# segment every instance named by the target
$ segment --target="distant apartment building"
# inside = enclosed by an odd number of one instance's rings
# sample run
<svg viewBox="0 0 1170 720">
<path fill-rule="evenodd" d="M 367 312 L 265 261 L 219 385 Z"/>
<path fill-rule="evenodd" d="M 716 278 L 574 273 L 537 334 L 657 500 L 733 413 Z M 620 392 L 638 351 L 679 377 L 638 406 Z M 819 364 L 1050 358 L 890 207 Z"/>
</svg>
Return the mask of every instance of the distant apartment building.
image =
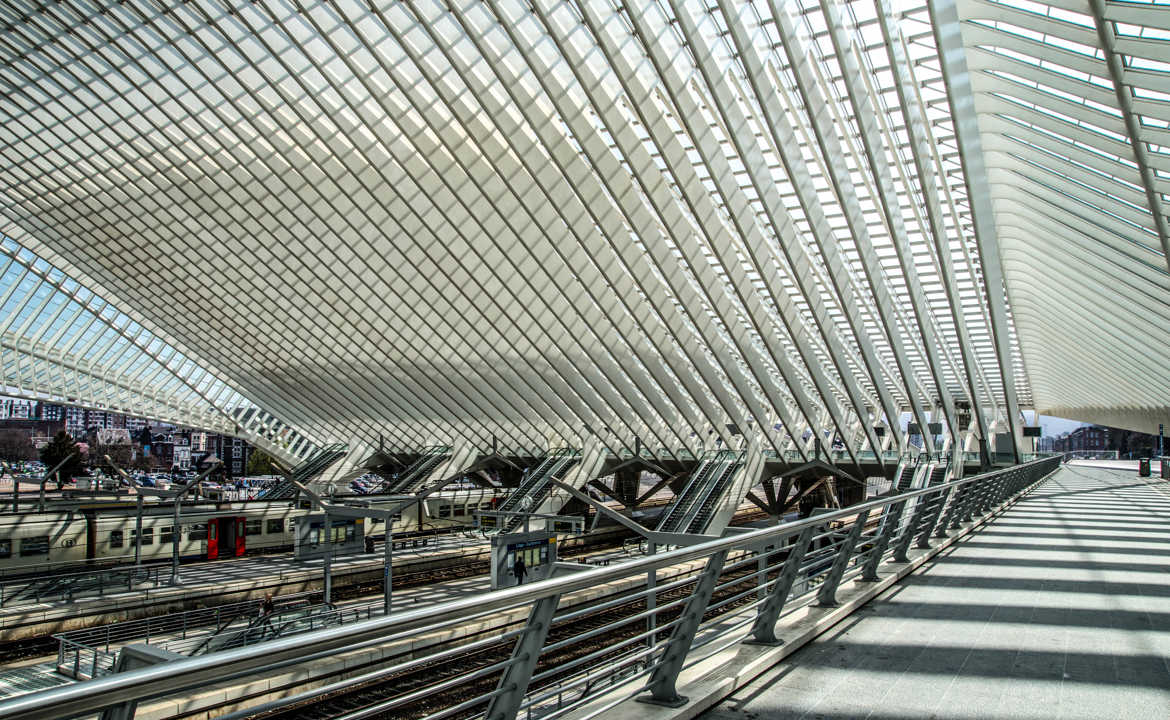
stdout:
<svg viewBox="0 0 1170 720">
<path fill-rule="evenodd" d="M 1060 452 L 1106 450 L 1109 446 L 1109 429 L 1098 426 L 1082 426 L 1054 440 L 1054 450 Z"/>
<path fill-rule="evenodd" d="M 85 433 L 86 425 L 86 410 L 71 406 L 64 408 L 65 429 L 67 433 L 74 437 L 79 437 Z"/>
<path fill-rule="evenodd" d="M 37 406 L 37 416 L 39 420 L 54 422 L 59 422 L 64 420 L 65 414 L 65 408 L 61 405 L 50 403 L 40 402 Z"/>
<path fill-rule="evenodd" d="M 35 401 L 31 401 L 18 398 L 4 397 L 0 402 L 0 420 L 26 420 L 35 419 Z"/>
<path fill-rule="evenodd" d="M 92 433 L 101 438 L 117 437 L 124 439 L 127 435 L 132 443 L 143 445 L 144 430 L 151 434 L 151 455 L 157 458 L 162 468 L 193 469 L 207 456 L 215 456 L 222 461 L 226 472 L 235 477 L 244 476 L 251 446 L 242 439 L 200 430 L 180 430 L 169 424 L 153 423 L 145 419 L 109 411 L 93 410 L 0 395 L 0 423 L 25 428 L 43 442 L 61 429 L 81 440 Z"/>
</svg>

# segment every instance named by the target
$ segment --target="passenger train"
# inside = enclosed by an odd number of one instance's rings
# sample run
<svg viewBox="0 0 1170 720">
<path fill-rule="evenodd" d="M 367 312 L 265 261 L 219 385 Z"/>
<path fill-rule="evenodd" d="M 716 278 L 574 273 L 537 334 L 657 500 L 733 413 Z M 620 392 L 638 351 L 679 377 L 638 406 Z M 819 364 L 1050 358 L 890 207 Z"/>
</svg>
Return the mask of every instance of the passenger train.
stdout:
<svg viewBox="0 0 1170 720">
<path fill-rule="evenodd" d="M 51 564 L 55 566 L 70 563 L 111 563 L 134 559 L 136 534 L 136 506 L 133 502 L 80 502 L 68 509 L 0 514 L 0 571 Z M 181 558 L 212 560 L 291 548 L 294 542 L 296 523 L 309 514 L 308 502 L 295 503 L 285 500 L 184 504 L 181 510 L 179 548 Z M 470 489 L 436 493 L 422 500 L 421 517 L 419 503 L 410 504 L 394 516 L 392 531 L 397 535 L 474 526 L 473 512 L 493 509 L 506 495 L 494 489 Z M 171 558 L 174 527 L 173 504 L 148 504 L 143 512 L 141 552 L 143 561 Z M 372 521 L 365 534 L 382 534 L 381 521 Z M 365 496 L 371 510 L 380 508 L 376 497 Z M 346 523 L 339 520 L 338 529 Z"/>
</svg>

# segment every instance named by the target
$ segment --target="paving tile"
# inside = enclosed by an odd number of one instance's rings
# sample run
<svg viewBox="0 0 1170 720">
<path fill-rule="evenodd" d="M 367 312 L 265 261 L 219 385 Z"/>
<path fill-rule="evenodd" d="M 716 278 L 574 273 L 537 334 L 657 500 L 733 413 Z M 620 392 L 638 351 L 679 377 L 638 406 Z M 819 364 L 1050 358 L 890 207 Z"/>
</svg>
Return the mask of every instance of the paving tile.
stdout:
<svg viewBox="0 0 1170 720">
<path fill-rule="evenodd" d="M 873 602 L 846 631 L 814 642 L 704 715 L 713 720 L 769 718 L 856 718 L 925 720 L 929 718 L 1032 718 L 1045 720 L 1170 717 L 1170 498 L 1170 493 L 1155 491 L 1128 472 L 1067 465 L 1011 509 Z"/>
</svg>

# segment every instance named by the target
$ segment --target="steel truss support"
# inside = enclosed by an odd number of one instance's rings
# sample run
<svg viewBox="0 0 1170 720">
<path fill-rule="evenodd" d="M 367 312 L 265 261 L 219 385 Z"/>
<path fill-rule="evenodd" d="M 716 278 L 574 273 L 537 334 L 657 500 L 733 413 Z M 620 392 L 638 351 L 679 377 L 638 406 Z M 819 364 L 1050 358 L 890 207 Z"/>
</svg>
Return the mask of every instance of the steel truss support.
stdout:
<svg viewBox="0 0 1170 720">
<path fill-rule="evenodd" d="M 837 605 L 836 598 L 836 591 L 854 553 L 859 539 L 864 531 L 866 521 L 870 510 L 864 510 L 855 517 L 854 524 L 842 542 L 834 561 L 818 592 L 816 604 L 821 607 L 833 607 Z"/>
<path fill-rule="evenodd" d="M 509 665 L 502 674 L 497 687 L 498 694 L 492 698 L 485 714 L 486 720 L 514 720 L 518 714 L 547 637 L 549 629 L 560 599 L 559 594 L 539 599 L 535 604 L 523 632 L 516 642 Z"/>
<path fill-rule="evenodd" d="M 1121 58 L 1115 47 L 1115 27 L 1112 21 L 1106 17 L 1108 12 L 1105 0 L 1089 0 L 1088 4 L 1091 11 L 1122 116 L 1135 161 L 1137 165 L 1155 227 L 1167 264 L 1170 269 L 1170 230 L 1158 187 L 1150 162 L 1138 116 L 1134 110 L 1132 92 L 1124 83 L 1125 71 Z"/>
<path fill-rule="evenodd" d="M 769 645 L 775 645 L 781 642 L 775 637 L 775 625 L 794 584 L 817 526 L 811 526 L 804 529 L 789 548 L 789 553 L 776 581 L 759 610 L 751 631 L 752 637 L 751 643 Z M 760 581 L 762 585 L 766 577 L 762 575 Z"/>
<path fill-rule="evenodd" d="M 648 684 L 650 695 L 637 697 L 638 701 L 670 707 L 680 707 L 687 703 L 687 698 L 680 696 L 676 688 L 677 679 L 692 644 L 699 625 L 709 603 L 726 559 L 727 551 L 723 549 L 710 557 L 668 641 Z"/>
<path fill-rule="evenodd" d="M 902 501 L 888 505 L 883 509 L 878 534 L 863 567 L 862 576 L 857 580 L 861 582 L 876 582 L 880 579 L 877 570 L 899 526 L 906 502 Z"/>
</svg>

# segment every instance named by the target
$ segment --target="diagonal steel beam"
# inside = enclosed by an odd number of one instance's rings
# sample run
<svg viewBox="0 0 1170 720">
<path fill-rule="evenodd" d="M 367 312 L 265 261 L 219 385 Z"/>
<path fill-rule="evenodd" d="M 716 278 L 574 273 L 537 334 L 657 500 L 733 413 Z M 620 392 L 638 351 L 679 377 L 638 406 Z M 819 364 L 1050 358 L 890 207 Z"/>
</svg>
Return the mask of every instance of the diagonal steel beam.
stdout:
<svg viewBox="0 0 1170 720">
<path fill-rule="evenodd" d="M 1009 339 L 1006 294 L 1000 258 L 994 211 L 991 202 L 972 88 L 955 0 L 931 0 L 928 4 L 941 68 L 947 89 L 947 98 L 963 168 L 971 219 L 984 279 L 993 336 L 1007 411 L 1014 460 L 1018 463 L 1020 458 L 1017 431 L 1020 416 Z"/>
<path fill-rule="evenodd" d="M 1145 145 L 1141 137 L 1140 124 L 1133 108 L 1131 92 L 1124 83 L 1125 73 L 1121 58 L 1115 47 L 1115 29 L 1112 21 L 1106 18 L 1106 8 L 1104 0 L 1089 0 L 1089 7 L 1092 13 L 1101 45 L 1130 143 L 1139 172 L 1165 259 L 1170 269 L 1170 229 L 1155 181 Z"/>
</svg>

